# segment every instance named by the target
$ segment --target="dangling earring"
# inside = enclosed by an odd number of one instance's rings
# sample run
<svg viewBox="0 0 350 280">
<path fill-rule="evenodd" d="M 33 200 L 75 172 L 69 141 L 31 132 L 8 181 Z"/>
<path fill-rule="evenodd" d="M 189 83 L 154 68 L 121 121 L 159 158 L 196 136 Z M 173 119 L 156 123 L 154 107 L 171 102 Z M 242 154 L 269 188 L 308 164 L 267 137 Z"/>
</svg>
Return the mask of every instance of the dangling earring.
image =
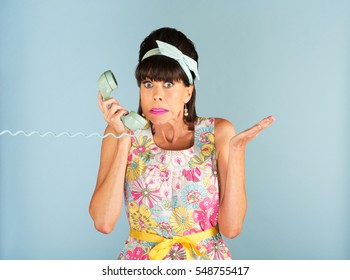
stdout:
<svg viewBox="0 0 350 280">
<path fill-rule="evenodd" d="M 145 116 L 142 112 L 141 116 L 142 114 L 142 117 L 146 117 Z"/>
<path fill-rule="evenodd" d="M 186 103 L 184 105 L 184 116 L 187 117 L 188 115 L 188 111 Z"/>
</svg>

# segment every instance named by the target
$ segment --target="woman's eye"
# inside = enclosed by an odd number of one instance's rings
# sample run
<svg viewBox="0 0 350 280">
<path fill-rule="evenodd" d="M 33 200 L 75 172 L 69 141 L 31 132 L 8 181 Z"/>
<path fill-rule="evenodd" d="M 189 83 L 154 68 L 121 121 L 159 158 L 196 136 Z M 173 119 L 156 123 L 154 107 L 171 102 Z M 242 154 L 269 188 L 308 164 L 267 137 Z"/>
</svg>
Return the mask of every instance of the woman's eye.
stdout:
<svg viewBox="0 0 350 280">
<path fill-rule="evenodd" d="M 164 87 L 169 88 L 173 86 L 173 83 L 171 82 L 165 82 L 164 85 Z"/>
<path fill-rule="evenodd" d="M 146 82 L 143 82 L 144 87 L 147 88 L 151 88 L 152 87 L 152 83 L 148 81 L 144 81 Z"/>
</svg>

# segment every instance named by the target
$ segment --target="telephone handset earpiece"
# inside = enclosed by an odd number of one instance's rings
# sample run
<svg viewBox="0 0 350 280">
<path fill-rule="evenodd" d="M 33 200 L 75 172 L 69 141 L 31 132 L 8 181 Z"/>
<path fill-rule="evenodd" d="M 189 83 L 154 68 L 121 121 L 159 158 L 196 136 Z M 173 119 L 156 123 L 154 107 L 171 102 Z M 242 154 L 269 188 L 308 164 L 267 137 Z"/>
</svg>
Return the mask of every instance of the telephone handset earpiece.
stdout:
<svg viewBox="0 0 350 280">
<path fill-rule="evenodd" d="M 111 94 L 118 86 L 117 82 L 113 74 L 110 70 L 107 70 L 99 77 L 98 82 L 98 87 L 100 90 L 102 94 L 103 98 L 103 100 L 109 99 Z M 125 126 L 131 130 L 131 131 L 135 131 L 144 128 L 147 122 L 147 121 L 135 112 L 134 111 L 130 111 L 128 115 L 122 116 L 121 119 Z"/>
</svg>

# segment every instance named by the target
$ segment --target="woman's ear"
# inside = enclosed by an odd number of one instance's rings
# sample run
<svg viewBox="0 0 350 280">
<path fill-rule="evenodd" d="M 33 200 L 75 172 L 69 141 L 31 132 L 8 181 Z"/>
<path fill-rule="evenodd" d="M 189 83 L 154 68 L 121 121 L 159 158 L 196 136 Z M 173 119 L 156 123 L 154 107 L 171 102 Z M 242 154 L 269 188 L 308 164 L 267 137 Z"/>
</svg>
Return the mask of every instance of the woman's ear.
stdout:
<svg viewBox="0 0 350 280">
<path fill-rule="evenodd" d="M 187 93 L 185 101 L 185 103 L 189 102 L 190 98 L 191 99 L 194 87 L 192 83 L 191 85 L 187 87 Z"/>
</svg>

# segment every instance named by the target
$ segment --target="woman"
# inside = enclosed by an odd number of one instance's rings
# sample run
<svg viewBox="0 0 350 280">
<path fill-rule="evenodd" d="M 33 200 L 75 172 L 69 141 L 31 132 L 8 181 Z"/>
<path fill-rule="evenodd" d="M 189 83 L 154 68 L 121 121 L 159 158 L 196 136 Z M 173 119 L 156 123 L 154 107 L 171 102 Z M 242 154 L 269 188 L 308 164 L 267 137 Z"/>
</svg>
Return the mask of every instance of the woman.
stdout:
<svg viewBox="0 0 350 280">
<path fill-rule="evenodd" d="M 236 135 L 232 124 L 225 119 L 213 118 L 201 118 L 196 115 L 195 104 L 196 91 L 194 80 L 199 79 L 197 63 L 198 56 L 193 44 L 183 33 L 171 28 L 162 28 L 152 32 L 140 45 L 139 62 L 135 74 L 140 90 L 140 102 L 139 111 L 148 121 L 148 125 L 131 137 L 122 137 L 118 139 L 111 137 L 104 138 L 102 145 L 100 167 L 95 191 L 90 204 L 90 214 L 98 231 L 110 234 L 121 212 L 123 195 L 125 195 L 126 210 L 130 226 L 130 234 L 118 259 L 231 259 L 230 253 L 222 238 L 221 234 L 228 238 L 233 238 L 240 234 L 247 207 L 244 168 L 244 155 L 246 144 L 274 121 L 272 115 L 250 128 Z M 99 92 L 99 106 L 108 124 L 105 133 L 121 134 L 130 132 L 121 122 L 120 117 L 128 112 L 114 99 L 103 100 Z"/>
</svg>

